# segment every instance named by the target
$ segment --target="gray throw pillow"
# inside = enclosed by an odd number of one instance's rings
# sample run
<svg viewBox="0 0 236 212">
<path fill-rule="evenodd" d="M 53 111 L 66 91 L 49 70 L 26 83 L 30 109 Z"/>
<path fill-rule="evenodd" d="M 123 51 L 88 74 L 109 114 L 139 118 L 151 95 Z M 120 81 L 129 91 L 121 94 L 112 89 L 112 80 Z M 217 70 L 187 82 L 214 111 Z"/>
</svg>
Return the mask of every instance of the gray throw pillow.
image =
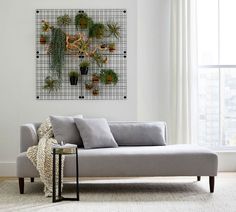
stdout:
<svg viewBox="0 0 236 212">
<path fill-rule="evenodd" d="M 161 146 L 166 145 L 166 124 L 163 122 L 150 122 L 144 123 L 146 122 L 109 122 L 109 126 L 114 137 L 116 141 L 119 146 L 153 146 L 151 145 L 157 146 Z"/>
<path fill-rule="evenodd" d="M 77 127 L 80 132 L 80 133 L 84 146 L 85 149 L 97 148 L 101 148 L 118 147 L 118 146 L 111 132 L 108 124 L 106 120 L 102 118 L 98 119 L 87 119 L 75 118 L 75 122 Z"/>
<path fill-rule="evenodd" d="M 78 115 L 73 117 L 71 116 L 50 116 L 50 120 L 52 125 L 54 136 L 55 138 L 58 142 L 63 141 L 66 143 L 69 143 L 76 144 L 79 146 L 83 146 L 83 143 L 79 132 L 75 124 L 74 119 L 75 117 L 80 118 L 84 117 L 82 115 Z"/>
</svg>

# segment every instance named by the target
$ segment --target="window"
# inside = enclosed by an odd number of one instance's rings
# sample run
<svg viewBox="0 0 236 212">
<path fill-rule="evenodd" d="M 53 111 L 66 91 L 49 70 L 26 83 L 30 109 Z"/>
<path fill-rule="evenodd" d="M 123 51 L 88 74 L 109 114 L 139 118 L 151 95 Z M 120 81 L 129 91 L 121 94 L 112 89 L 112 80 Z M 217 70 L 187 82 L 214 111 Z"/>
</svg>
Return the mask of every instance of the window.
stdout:
<svg viewBox="0 0 236 212">
<path fill-rule="evenodd" d="M 215 147 L 236 147 L 236 27 L 235 23 L 236 19 L 236 0 L 197 0 L 197 17 L 198 61 L 198 140 L 200 144 Z"/>
</svg>

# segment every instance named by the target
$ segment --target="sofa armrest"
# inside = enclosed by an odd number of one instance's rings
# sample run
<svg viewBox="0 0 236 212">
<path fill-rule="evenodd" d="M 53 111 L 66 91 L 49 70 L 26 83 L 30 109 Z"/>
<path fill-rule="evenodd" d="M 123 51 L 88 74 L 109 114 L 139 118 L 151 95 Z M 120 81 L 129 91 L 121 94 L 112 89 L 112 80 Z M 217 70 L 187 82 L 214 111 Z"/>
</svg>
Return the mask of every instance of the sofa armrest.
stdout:
<svg viewBox="0 0 236 212">
<path fill-rule="evenodd" d="M 38 141 L 37 131 L 36 126 L 35 124 L 25 124 L 20 127 L 20 152 L 25 152 L 30 146 L 37 145 Z"/>
</svg>

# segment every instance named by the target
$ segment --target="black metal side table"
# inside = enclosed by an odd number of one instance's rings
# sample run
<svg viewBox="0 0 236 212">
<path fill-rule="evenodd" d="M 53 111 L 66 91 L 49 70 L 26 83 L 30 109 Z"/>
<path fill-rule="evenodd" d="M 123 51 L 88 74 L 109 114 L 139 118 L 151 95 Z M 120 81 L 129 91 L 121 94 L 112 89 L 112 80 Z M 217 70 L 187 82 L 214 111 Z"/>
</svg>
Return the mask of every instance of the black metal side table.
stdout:
<svg viewBox="0 0 236 212">
<path fill-rule="evenodd" d="M 74 201 L 79 201 L 79 178 L 78 151 L 77 145 L 69 144 L 68 144 L 60 146 L 61 145 L 55 145 L 52 147 L 53 153 L 52 151 L 53 157 L 53 192 L 52 201 L 53 203 L 58 202 L 65 200 Z M 74 198 L 63 197 L 61 194 L 61 183 L 62 175 L 61 171 L 62 159 L 62 155 L 68 155 L 71 154 L 75 154 L 76 156 L 76 197 Z M 57 169 L 58 167 L 58 196 L 56 196 L 56 175 Z M 57 168 L 56 165 L 56 155 L 58 155 L 58 166 Z"/>
</svg>

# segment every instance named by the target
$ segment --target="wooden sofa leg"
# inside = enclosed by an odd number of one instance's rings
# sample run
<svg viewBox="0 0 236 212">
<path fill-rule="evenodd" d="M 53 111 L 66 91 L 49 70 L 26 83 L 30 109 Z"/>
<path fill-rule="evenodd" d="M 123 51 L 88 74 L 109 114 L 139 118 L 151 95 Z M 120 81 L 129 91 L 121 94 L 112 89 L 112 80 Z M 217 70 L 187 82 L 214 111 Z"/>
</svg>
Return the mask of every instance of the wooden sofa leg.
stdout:
<svg viewBox="0 0 236 212">
<path fill-rule="evenodd" d="M 29 178 L 31 179 L 31 183 L 33 183 L 34 182 L 34 178 Z"/>
<path fill-rule="evenodd" d="M 209 183 L 210 189 L 210 193 L 214 193 L 214 183 L 215 179 L 214 176 L 209 176 Z"/>
<path fill-rule="evenodd" d="M 197 176 L 197 181 L 200 181 L 201 180 L 201 176 Z"/>
<path fill-rule="evenodd" d="M 19 186 L 20 194 L 24 194 L 24 178 L 18 178 L 19 184 Z"/>
</svg>

